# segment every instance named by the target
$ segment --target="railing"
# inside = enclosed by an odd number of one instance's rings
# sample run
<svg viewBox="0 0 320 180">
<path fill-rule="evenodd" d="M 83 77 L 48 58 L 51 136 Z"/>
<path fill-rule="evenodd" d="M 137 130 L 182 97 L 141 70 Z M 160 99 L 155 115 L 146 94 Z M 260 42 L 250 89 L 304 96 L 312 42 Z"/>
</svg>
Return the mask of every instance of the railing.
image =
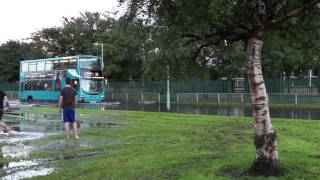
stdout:
<svg viewBox="0 0 320 180">
<path fill-rule="evenodd" d="M 160 93 L 116 93 L 110 92 L 112 93 L 107 93 L 106 99 L 113 100 L 125 101 L 130 102 L 147 103 L 160 103 Z"/>
<path fill-rule="evenodd" d="M 177 103 L 197 103 L 195 104 L 202 103 L 216 104 L 231 103 L 239 103 L 243 104 L 246 103 L 251 103 L 251 95 L 248 93 L 177 93 L 176 97 L 177 101 Z M 270 104 L 282 104 L 305 105 L 320 105 L 320 94 L 315 95 L 313 94 L 300 94 L 294 93 L 296 94 L 280 93 L 269 93 L 268 95 Z"/>
<path fill-rule="evenodd" d="M 9 100 L 19 99 L 19 92 L 17 91 L 5 91 L 6 95 L 7 96 Z"/>
</svg>

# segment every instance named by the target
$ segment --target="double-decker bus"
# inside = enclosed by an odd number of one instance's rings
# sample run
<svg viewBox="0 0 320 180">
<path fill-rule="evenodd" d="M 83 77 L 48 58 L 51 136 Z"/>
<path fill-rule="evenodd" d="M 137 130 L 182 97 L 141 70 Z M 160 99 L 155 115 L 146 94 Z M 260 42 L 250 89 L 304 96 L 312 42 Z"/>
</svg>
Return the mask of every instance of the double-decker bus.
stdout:
<svg viewBox="0 0 320 180">
<path fill-rule="evenodd" d="M 87 55 L 81 55 L 77 56 L 61 57 L 42 59 L 20 61 L 20 74 L 19 78 L 20 82 L 19 87 L 19 96 L 21 101 L 26 101 L 30 102 L 35 101 L 58 101 L 61 89 L 65 87 L 65 78 L 70 77 L 72 81 L 70 85 L 77 90 L 77 97 L 79 102 L 102 102 L 105 96 L 104 91 L 103 63 L 100 57 Z"/>
</svg>

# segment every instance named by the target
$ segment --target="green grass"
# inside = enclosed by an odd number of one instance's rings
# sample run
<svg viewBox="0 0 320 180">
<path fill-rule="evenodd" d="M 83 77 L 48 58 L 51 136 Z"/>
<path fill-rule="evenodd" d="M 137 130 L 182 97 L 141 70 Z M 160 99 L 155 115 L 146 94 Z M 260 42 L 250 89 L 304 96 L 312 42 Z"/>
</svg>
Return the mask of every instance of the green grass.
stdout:
<svg viewBox="0 0 320 180">
<path fill-rule="evenodd" d="M 320 179 L 320 121 L 273 119 L 273 124 L 278 134 L 278 144 L 280 160 L 289 170 L 284 176 L 278 178 L 252 177 L 244 176 L 243 172 L 248 169 L 254 160 L 255 152 L 253 144 L 253 118 L 197 115 L 170 113 L 137 112 L 123 111 L 100 111 L 79 109 L 78 112 L 95 120 L 104 120 L 118 124 L 117 128 L 96 128 L 80 131 L 80 139 L 73 149 L 62 151 L 48 148 L 52 143 L 63 140 L 63 134 L 32 142 L 39 150 L 33 154 L 31 158 L 44 158 L 61 157 L 69 155 L 78 155 L 78 158 L 56 161 L 52 162 L 56 168 L 55 172 L 46 176 L 33 179 L 316 179 Z M 56 109 L 44 108 L 35 108 L 30 111 L 45 113 L 58 111 Z M 79 157 L 90 152 L 98 154 L 87 157 Z"/>
</svg>

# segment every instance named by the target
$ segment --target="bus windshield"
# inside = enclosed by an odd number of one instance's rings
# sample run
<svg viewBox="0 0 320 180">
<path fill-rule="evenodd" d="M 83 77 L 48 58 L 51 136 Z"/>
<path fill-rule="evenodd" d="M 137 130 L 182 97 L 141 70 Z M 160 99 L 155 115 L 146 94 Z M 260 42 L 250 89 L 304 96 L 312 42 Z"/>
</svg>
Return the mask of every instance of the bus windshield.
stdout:
<svg viewBox="0 0 320 180">
<path fill-rule="evenodd" d="M 81 87 L 84 92 L 93 94 L 97 93 L 101 93 L 103 90 L 103 81 L 101 80 L 85 79 L 84 78 L 81 82 Z"/>
<path fill-rule="evenodd" d="M 81 59 L 79 65 L 80 63 L 80 68 L 83 69 L 88 69 L 101 70 L 101 64 L 99 59 L 95 58 L 96 59 Z"/>
</svg>

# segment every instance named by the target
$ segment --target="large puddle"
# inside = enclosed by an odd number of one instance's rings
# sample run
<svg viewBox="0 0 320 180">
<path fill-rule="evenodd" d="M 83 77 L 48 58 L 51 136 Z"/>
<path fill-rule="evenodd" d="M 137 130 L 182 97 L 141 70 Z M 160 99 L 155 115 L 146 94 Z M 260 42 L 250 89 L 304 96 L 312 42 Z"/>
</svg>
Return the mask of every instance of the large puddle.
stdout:
<svg viewBox="0 0 320 180">
<path fill-rule="evenodd" d="M 187 113 L 192 114 L 220 115 L 227 116 L 239 116 L 252 117 L 252 111 L 251 107 L 240 107 L 230 106 L 208 105 L 186 104 L 171 104 L 169 112 Z M 138 102 L 114 102 L 112 103 L 88 104 L 81 104 L 80 106 L 81 108 L 92 109 L 109 110 L 107 109 L 116 110 L 125 110 L 140 111 L 163 112 L 168 112 L 167 108 L 165 103 L 161 103 L 153 102 L 143 104 Z M 276 118 L 302 119 L 315 120 L 320 120 L 320 111 L 316 109 L 308 109 L 290 108 L 292 109 L 284 108 L 270 108 L 270 113 L 271 117 Z"/>
<path fill-rule="evenodd" d="M 5 114 L 4 121 L 15 130 L 19 131 L 19 134 L 12 135 L 8 136 L 7 134 L 0 131 L 0 175 L 0 179 L 9 180 L 15 180 L 40 176 L 47 175 L 53 172 L 55 169 L 50 162 L 60 160 L 75 158 L 89 157 L 97 154 L 84 154 L 54 158 L 55 159 L 39 159 L 29 160 L 28 157 L 32 152 L 42 150 L 50 150 L 63 151 L 93 146 L 96 144 L 120 144 L 119 140 L 115 139 L 105 139 L 97 140 L 94 142 L 86 140 L 74 141 L 72 140 L 68 141 L 63 139 L 50 142 L 35 149 L 35 147 L 29 145 L 28 141 L 37 139 L 54 134 L 63 134 L 63 124 L 59 114 L 51 113 L 47 114 L 39 113 L 19 113 L 18 111 L 14 111 Z M 119 126 L 115 121 L 96 119 L 98 120 L 90 120 L 93 118 L 79 113 L 77 119 L 79 129 L 96 128 L 106 128 L 117 127 Z"/>
</svg>

